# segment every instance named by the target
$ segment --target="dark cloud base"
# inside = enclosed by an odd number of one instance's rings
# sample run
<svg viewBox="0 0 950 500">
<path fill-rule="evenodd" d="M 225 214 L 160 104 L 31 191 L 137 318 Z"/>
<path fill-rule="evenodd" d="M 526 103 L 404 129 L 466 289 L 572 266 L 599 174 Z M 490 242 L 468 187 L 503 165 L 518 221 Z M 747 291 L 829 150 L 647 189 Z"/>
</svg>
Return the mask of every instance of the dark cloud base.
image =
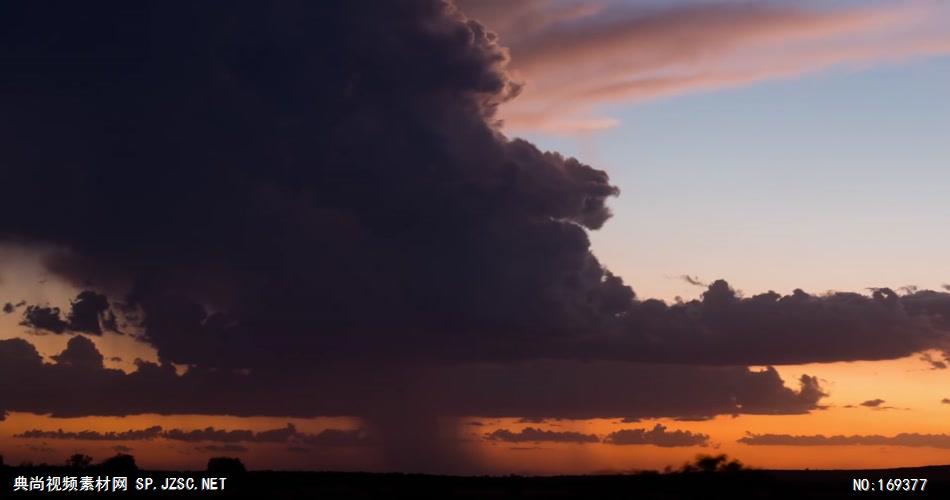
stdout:
<svg viewBox="0 0 950 500">
<path fill-rule="evenodd" d="M 326 415 L 367 416 L 379 408 L 408 407 L 417 415 L 549 418 L 594 418 L 695 417 L 728 414 L 799 414 L 817 409 L 824 393 L 814 377 L 802 376 L 798 392 L 787 388 L 773 368 L 758 372 L 738 367 L 706 367 L 553 361 L 524 364 L 459 364 L 409 367 L 399 364 L 390 367 L 340 363 L 307 370 L 271 372 L 226 371 L 192 368 L 180 376 L 171 365 L 139 362 L 137 370 L 130 373 L 103 367 L 103 357 L 89 338 L 78 336 L 71 338 L 64 352 L 53 356 L 55 363 L 44 363 L 32 345 L 23 339 L 0 340 L 0 409 L 72 417 L 92 415 L 177 414 L 299 416 L 304 417 Z M 299 384 L 278 384 L 292 373 Z"/>
</svg>

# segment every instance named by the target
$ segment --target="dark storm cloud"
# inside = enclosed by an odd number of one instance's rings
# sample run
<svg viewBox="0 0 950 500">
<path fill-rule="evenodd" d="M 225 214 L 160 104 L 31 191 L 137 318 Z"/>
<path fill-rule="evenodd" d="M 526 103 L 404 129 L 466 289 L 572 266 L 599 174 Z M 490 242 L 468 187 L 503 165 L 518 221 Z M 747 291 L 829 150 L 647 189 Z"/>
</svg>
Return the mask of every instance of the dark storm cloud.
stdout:
<svg viewBox="0 0 950 500">
<path fill-rule="evenodd" d="M 700 300 L 668 305 L 658 301 L 636 302 L 622 320 L 624 334 L 590 349 L 602 352 L 608 348 L 617 355 L 635 359 L 676 360 L 683 363 L 730 364 L 787 364 L 866 359 L 870 360 L 902 357 L 930 348 L 947 349 L 950 314 L 950 293 L 921 291 L 908 295 L 900 295 L 888 289 L 875 290 L 870 296 L 856 293 L 834 293 L 818 296 L 798 290 L 787 296 L 771 292 L 742 298 L 725 281 L 719 280 L 711 284 Z"/>
<path fill-rule="evenodd" d="M 661 447 L 675 447 L 704 446 L 708 445 L 709 435 L 680 430 L 668 431 L 666 427 L 657 423 L 652 429 L 623 429 L 611 433 L 604 439 L 605 443 L 617 445 L 653 445 Z"/>
<path fill-rule="evenodd" d="M 504 69 L 507 56 L 493 35 L 442 2 L 421 0 L 363 8 L 346 2 L 208 5 L 204 4 L 97 5 L 93 16 L 89 6 L 69 5 L 55 17 L 24 5 L 4 5 L 2 38 L 6 75 L 2 103 L 10 130 L 3 141 L 5 179 L 13 188 L 0 200 L 0 208 L 24 214 L 0 221 L 0 237 L 63 247 L 46 265 L 59 276 L 107 293 L 142 315 L 144 335 L 165 361 L 207 367 L 273 369 L 323 358 L 364 357 L 483 360 L 570 358 L 709 364 L 758 364 L 889 358 L 947 344 L 946 321 L 950 295 L 924 291 L 902 298 L 885 290 L 872 297 L 854 294 L 736 297 L 724 281 L 712 283 L 701 301 L 673 305 L 637 300 L 632 290 L 601 267 L 590 251 L 587 230 L 599 228 L 610 216 L 604 201 L 617 193 L 604 172 L 497 132 L 494 110 L 518 91 Z M 101 332 L 108 302 L 96 296 L 77 301 L 65 321 L 55 310 L 34 307 L 24 323 L 53 331 Z"/>
<path fill-rule="evenodd" d="M 237 384 L 236 388 L 224 391 L 231 399 L 230 407 L 234 407 L 237 394 L 247 378 L 227 372 L 211 372 L 204 370 L 190 370 L 183 376 L 176 375 L 174 366 L 139 362 L 136 371 L 127 374 L 119 370 L 103 368 L 101 355 L 89 339 L 77 335 L 71 339 L 62 353 L 52 356 L 56 363 L 45 363 L 33 345 L 22 339 L 0 340 L 0 410 L 51 414 L 60 417 L 95 415 L 123 415 L 145 413 L 153 411 L 160 413 L 192 413 L 217 414 L 227 409 L 208 399 L 228 384 Z"/>
<path fill-rule="evenodd" d="M 901 433 L 894 436 L 872 435 L 836 435 L 830 436 L 820 435 L 756 434 L 750 434 L 738 440 L 739 443 L 751 445 L 798 446 L 825 446 L 868 445 L 918 447 L 950 448 L 950 435 L 944 434 Z"/>
<path fill-rule="evenodd" d="M 755 371 L 742 367 L 707 367 L 554 361 L 510 364 L 456 364 L 445 366 L 369 366 L 327 365 L 319 367 L 291 367 L 279 374 L 191 368 L 179 376 L 173 366 L 140 361 L 131 374 L 102 366 L 102 357 L 91 340 L 78 335 L 70 340 L 63 352 L 52 357 L 57 362 L 45 364 L 33 345 L 22 339 L 0 340 L 0 410 L 51 414 L 56 417 L 163 413 L 293 416 L 344 415 L 367 416 L 380 409 L 408 408 L 407 418 L 420 413 L 456 417 L 462 416 L 549 418 L 695 417 L 728 414 L 796 414 L 815 410 L 824 394 L 816 379 L 802 376 L 797 392 L 787 387 L 774 369 Z M 246 439 L 276 442 L 298 431 L 291 426 L 255 433 L 214 429 L 166 431 L 165 436 L 185 440 L 216 436 L 219 441 Z M 318 439 L 333 440 L 332 435 Z"/>
<path fill-rule="evenodd" d="M 602 287 L 605 273 L 590 253 L 585 228 L 599 228 L 609 216 L 604 199 L 617 193 L 604 172 L 522 141 L 503 138 L 494 127 L 494 108 L 517 92 L 503 68 L 506 57 L 493 36 L 440 1 L 392 2 L 366 9 L 343 2 L 215 7 L 202 4 L 99 7 L 68 7 L 55 17 L 27 7 L 4 6 L 4 51 L 7 73 L 3 104 L 18 132 L 3 143 L 8 184 L 18 187 L 0 201 L 2 208 L 31 206 L 24 216 L 0 223 L 0 236 L 66 247 L 47 264 L 59 276 L 124 295 L 144 312 L 146 336 L 168 361 L 244 367 L 288 362 L 287 358 L 380 346 L 387 338 L 404 353 L 418 352 L 419 343 L 436 356 L 455 345 L 439 339 L 515 329 L 523 335 L 563 334 L 586 326 L 611 305 Z M 199 304 L 225 312 L 210 316 Z"/>
<path fill-rule="evenodd" d="M 798 392 L 787 388 L 773 367 L 759 372 L 742 367 L 699 367 L 613 363 L 588 363 L 549 361 L 511 365 L 467 365 L 444 371 L 420 371 L 416 378 L 426 382 L 419 386 L 422 394 L 430 394 L 442 406 L 452 410 L 452 414 L 491 417 L 522 417 L 532 419 L 559 418 L 581 419 L 596 418 L 708 416 L 724 414 L 797 414 L 815 410 L 824 393 L 814 377 L 802 376 Z M 451 377 L 452 383 L 444 384 L 438 377 Z"/>
<path fill-rule="evenodd" d="M 573 358 L 636 362 L 719 365 L 737 365 L 896 358 L 931 348 L 945 349 L 950 321 L 950 294 L 922 290 L 909 295 L 900 295 L 887 289 L 877 289 L 869 296 L 853 293 L 835 293 L 818 297 L 798 290 L 786 297 L 770 292 L 743 299 L 726 282 L 719 280 L 711 284 L 701 299 L 669 305 L 657 300 L 631 301 L 628 308 L 607 321 L 602 316 L 590 333 L 501 339 L 488 336 L 467 352 L 424 334 L 406 334 L 397 346 L 395 340 L 362 335 L 335 337 L 332 352 L 343 358 L 376 359 L 383 345 L 409 359 L 440 357 L 458 362 L 471 362 L 483 358 L 505 361 L 529 357 L 562 359 Z M 249 367 L 271 369 L 276 360 L 267 360 L 266 356 L 234 358 L 228 350 L 233 342 L 244 342 L 251 335 L 236 318 L 224 313 L 207 314 L 202 306 L 185 300 L 163 301 L 163 311 L 152 316 L 151 329 L 179 338 L 182 355 L 170 357 L 169 361 L 219 367 L 218 360 L 232 366 L 237 358 L 246 361 Z M 26 314 L 36 313 L 49 329 L 79 330 L 59 319 L 59 310 L 29 306 Z M 319 351 L 301 351 L 311 343 L 325 340 L 302 337 L 285 345 L 275 344 L 274 350 L 288 349 L 287 355 L 299 357 L 304 352 L 320 357 Z M 937 370 L 946 363 L 925 352 L 921 357 Z M 106 310 L 114 326 L 117 320 L 111 309 Z M 622 287 L 617 277 L 605 281 Z M 82 296 L 91 292 L 82 292 L 73 304 L 81 303 Z M 189 345 L 196 347 L 194 352 L 184 349 Z M 405 352 L 415 346 L 416 352 Z"/>
<path fill-rule="evenodd" d="M 593 434 L 587 434 L 570 431 L 555 431 L 545 430 L 533 427 L 527 427 L 516 432 L 513 432 L 507 429 L 499 429 L 485 435 L 485 440 L 496 441 L 500 441 L 513 443 L 526 442 L 554 442 L 577 443 L 594 443 L 599 442 L 599 438 Z"/>
</svg>

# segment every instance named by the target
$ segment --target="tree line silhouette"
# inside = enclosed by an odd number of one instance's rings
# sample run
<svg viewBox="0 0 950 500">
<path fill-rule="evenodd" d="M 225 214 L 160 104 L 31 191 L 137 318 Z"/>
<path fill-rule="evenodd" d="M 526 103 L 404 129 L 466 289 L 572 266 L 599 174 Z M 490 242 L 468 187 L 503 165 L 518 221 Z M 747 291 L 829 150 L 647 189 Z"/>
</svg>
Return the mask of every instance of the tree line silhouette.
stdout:
<svg viewBox="0 0 950 500">
<path fill-rule="evenodd" d="M 129 474 L 140 470 L 133 455 L 125 453 L 119 453 L 95 464 L 93 457 L 82 453 L 76 453 L 69 456 L 63 464 L 52 464 L 42 463 L 36 464 L 30 461 L 25 461 L 16 466 L 7 466 L 4 461 L 4 457 L 0 454 L 0 469 L 41 469 L 46 470 L 57 469 L 84 470 L 118 474 L 122 473 Z M 231 475 L 242 474 L 246 472 L 246 468 L 239 458 L 231 457 L 213 457 L 208 460 L 206 471 L 212 473 L 223 475 Z"/>
</svg>

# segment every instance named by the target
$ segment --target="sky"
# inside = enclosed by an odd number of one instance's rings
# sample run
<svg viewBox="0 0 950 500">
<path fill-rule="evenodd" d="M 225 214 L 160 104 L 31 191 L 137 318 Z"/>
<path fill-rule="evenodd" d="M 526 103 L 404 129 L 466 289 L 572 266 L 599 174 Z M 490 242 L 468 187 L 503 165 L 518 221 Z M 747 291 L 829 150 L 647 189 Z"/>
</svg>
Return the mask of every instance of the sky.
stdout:
<svg viewBox="0 0 950 500">
<path fill-rule="evenodd" d="M 0 174 L 4 180 L 0 231 L 0 452 L 6 463 L 59 463 L 78 451 L 99 459 L 130 452 L 144 468 L 199 469 L 213 456 L 238 456 L 249 468 L 392 471 L 468 474 L 581 474 L 675 468 L 700 453 L 723 453 L 760 468 L 863 468 L 949 464 L 950 269 L 944 259 L 950 243 L 939 229 L 950 213 L 945 169 L 950 159 L 950 9 L 940 2 L 694 2 L 420 0 L 365 7 L 350 3 L 207 6 L 64 5 L 53 11 L 18 4 L 0 7 L 0 63 L 11 77 L 0 86 Z"/>
</svg>

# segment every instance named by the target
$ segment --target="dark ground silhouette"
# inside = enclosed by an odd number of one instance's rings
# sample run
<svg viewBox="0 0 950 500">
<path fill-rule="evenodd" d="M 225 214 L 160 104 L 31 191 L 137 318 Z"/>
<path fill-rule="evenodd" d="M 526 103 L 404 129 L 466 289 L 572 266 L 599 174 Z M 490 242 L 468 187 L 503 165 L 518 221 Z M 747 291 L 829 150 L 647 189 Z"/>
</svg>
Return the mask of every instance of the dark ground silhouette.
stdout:
<svg viewBox="0 0 950 500">
<path fill-rule="evenodd" d="M 418 474 L 329 472 L 246 471 L 239 459 L 221 457 L 210 459 L 207 471 L 148 471 L 136 469 L 133 456 L 119 455 L 94 466 L 83 456 L 74 455 L 63 466 L 23 464 L 19 466 L 0 466 L 1 497 L 140 498 L 259 498 L 268 500 L 289 498 L 371 498 L 522 499 L 562 499 L 566 498 L 607 499 L 633 498 L 640 499 L 826 499 L 860 497 L 888 497 L 947 498 L 950 493 L 950 466 L 863 470 L 768 470 L 748 469 L 722 455 L 701 457 L 675 471 L 571 476 L 442 476 Z M 75 491 L 58 493 L 13 491 L 16 477 L 78 476 L 95 478 L 120 475 L 128 478 L 128 491 L 83 492 Z M 922 491 L 878 491 L 878 480 L 901 479 L 927 479 L 926 488 Z M 201 480 L 210 477 L 227 477 L 223 489 L 203 490 Z M 193 489 L 161 490 L 166 479 L 184 478 L 170 484 L 190 487 L 187 478 L 193 478 Z M 871 490 L 854 492 L 854 479 L 868 479 Z M 147 477 L 155 481 L 147 491 L 136 490 Z"/>
</svg>

